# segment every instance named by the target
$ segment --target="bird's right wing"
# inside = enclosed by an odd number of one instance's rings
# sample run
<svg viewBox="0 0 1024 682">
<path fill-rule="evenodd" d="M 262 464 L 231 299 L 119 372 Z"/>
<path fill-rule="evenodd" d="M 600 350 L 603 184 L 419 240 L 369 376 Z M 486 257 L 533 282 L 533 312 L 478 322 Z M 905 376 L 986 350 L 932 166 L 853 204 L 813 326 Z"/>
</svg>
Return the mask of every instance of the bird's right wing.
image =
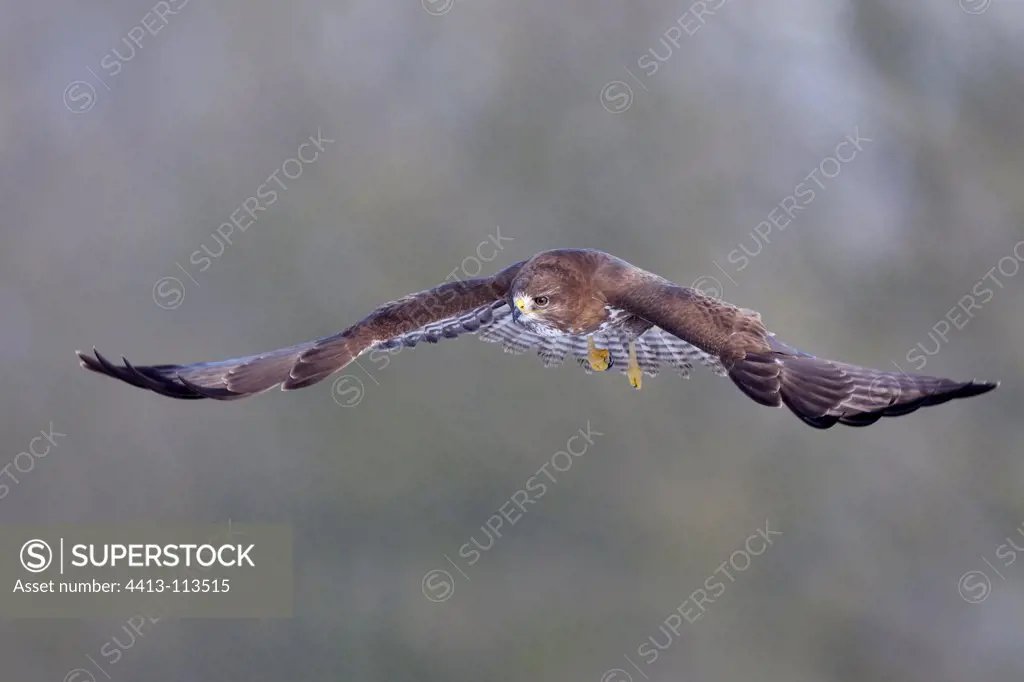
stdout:
<svg viewBox="0 0 1024 682">
<path fill-rule="evenodd" d="M 286 390 L 301 388 L 318 382 L 344 367 L 361 354 L 374 347 L 390 347 L 398 339 L 422 339 L 430 342 L 477 330 L 492 314 L 492 308 L 503 300 L 522 262 L 511 265 L 492 277 L 454 281 L 389 302 L 379 307 L 358 323 L 334 335 L 265 353 L 216 362 L 135 366 L 123 359 L 123 365 L 115 365 L 94 349 L 93 355 L 77 352 L 83 367 L 165 396 L 180 399 L 204 399 L 232 400 L 263 392 L 279 385 Z"/>
</svg>

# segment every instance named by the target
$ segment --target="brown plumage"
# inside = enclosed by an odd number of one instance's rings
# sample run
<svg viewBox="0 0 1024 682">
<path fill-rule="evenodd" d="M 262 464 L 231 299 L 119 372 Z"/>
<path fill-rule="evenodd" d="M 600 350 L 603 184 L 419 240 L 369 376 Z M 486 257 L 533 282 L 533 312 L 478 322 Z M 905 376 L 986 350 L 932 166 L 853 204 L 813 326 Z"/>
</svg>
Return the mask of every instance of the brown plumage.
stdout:
<svg viewBox="0 0 1024 682">
<path fill-rule="evenodd" d="M 319 382 L 371 349 L 431 343 L 468 333 L 502 343 L 508 352 L 519 353 L 535 348 L 547 367 L 559 364 L 571 352 L 588 372 L 596 366 L 590 342 L 622 371 L 656 375 L 661 365 L 669 365 L 686 377 L 695 360 L 728 377 L 748 396 L 762 405 L 786 406 L 806 423 L 820 429 L 839 423 L 857 427 L 871 424 L 883 416 L 901 416 L 924 406 L 985 393 L 998 385 L 874 370 L 818 358 L 779 342 L 763 325 L 760 315 L 678 285 L 598 250 L 561 249 L 542 253 L 508 267 L 494 276 L 447 283 L 382 305 L 356 324 L 332 336 L 271 352 L 212 363 L 141 366 L 113 364 L 94 350 L 94 355 L 78 353 L 83 367 L 172 398 L 233 400 L 280 386 L 287 391 Z M 636 357 L 627 363 L 630 348 Z"/>
</svg>

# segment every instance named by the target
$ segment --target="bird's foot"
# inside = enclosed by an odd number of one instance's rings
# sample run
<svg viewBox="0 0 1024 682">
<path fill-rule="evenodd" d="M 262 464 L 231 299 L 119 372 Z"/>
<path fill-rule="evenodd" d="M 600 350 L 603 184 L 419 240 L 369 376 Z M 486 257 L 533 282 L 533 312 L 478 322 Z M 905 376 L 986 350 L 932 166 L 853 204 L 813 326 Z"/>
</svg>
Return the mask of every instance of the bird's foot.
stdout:
<svg viewBox="0 0 1024 682">
<path fill-rule="evenodd" d="M 627 376 L 632 387 L 637 390 L 641 390 L 643 372 L 638 362 L 636 352 L 634 341 L 630 341 L 629 346 Z"/>
<path fill-rule="evenodd" d="M 610 366 L 610 352 L 606 349 L 601 349 L 597 348 L 592 335 L 588 339 L 588 361 L 592 370 L 601 372 L 606 371 Z"/>
</svg>

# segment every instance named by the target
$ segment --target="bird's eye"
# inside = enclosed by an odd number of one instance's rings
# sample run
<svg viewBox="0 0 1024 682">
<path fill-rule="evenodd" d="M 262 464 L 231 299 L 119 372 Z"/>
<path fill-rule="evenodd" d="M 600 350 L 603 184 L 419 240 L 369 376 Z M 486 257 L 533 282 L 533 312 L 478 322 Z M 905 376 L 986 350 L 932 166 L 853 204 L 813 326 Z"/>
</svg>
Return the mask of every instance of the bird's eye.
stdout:
<svg viewBox="0 0 1024 682">
<path fill-rule="evenodd" d="M 538 296 L 534 298 L 534 303 L 536 307 L 542 308 L 548 305 L 549 301 L 549 296 Z"/>
</svg>

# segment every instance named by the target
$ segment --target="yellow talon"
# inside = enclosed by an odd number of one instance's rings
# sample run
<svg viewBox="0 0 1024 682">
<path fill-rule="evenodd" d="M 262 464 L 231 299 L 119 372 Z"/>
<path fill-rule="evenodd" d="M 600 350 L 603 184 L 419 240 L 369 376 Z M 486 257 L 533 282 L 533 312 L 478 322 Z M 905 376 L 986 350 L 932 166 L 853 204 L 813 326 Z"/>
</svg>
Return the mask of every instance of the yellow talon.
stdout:
<svg viewBox="0 0 1024 682">
<path fill-rule="evenodd" d="M 607 370 L 610 366 L 610 352 L 606 349 L 600 349 L 596 347 L 593 337 L 591 335 L 588 339 L 588 362 L 593 370 L 602 372 Z"/>
<path fill-rule="evenodd" d="M 630 340 L 629 347 L 627 376 L 631 386 L 637 390 L 641 390 L 643 372 L 638 362 L 634 342 Z"/>
</svg>

